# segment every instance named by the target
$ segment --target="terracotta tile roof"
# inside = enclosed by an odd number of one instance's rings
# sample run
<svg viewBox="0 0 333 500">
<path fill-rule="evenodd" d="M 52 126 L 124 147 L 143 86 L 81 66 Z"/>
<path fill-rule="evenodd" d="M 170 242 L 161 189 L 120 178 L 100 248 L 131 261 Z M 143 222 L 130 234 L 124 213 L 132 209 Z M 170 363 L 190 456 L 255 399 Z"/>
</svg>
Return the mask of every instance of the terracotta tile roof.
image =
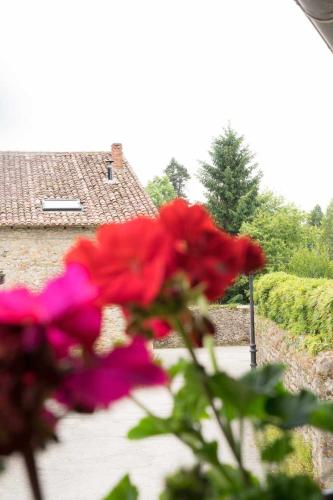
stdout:
<svg viewBox="0 0 333 500">
<path fill-rule="evenodd" d="M 0 227 L 7 226 L 17 227 L 94 226 L 113 221 L 122 221 L 142 214 L 155 215 L 156 209 L 142 187 L 139 181 L 126 160 L 122 158 L 121 145 L 116 145 L 118 151 L 108 152 L 57 152 L 53 153 L 33 152 L 0 152 Z M 81 212 L 59 211 L 46 212 L 42 210 L 42 201 L 46 199 L 52 200 L 61 199 L 80 199 L 83 208 Z M 111 182 L 107 180 L 107 161 L 114 160 L 113 169 L 113 178 Z"/>
</svg>

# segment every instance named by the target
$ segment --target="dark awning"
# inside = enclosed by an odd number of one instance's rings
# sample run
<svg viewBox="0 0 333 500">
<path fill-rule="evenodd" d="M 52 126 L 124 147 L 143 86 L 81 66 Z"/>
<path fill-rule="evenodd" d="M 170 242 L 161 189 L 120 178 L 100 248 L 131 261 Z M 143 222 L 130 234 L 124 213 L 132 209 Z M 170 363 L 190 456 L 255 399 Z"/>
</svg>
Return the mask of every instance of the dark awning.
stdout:
<svg viewBox="0 0 333 500">
<path fill-rule="evenodd" d="M 325 41 L 330 49 L 333 51 L 333 0 L 296 0 L 296 2 L 307 16 L 317 30 Z"/>
</svg>

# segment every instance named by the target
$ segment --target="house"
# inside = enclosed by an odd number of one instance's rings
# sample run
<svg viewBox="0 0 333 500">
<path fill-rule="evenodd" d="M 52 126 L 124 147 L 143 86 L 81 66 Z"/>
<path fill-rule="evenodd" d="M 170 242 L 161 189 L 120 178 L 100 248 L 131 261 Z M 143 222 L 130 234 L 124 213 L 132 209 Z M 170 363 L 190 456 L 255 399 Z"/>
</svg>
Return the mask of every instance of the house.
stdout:
<svg viewBox="0 0 333 500">
<path fill-rule="evenodd" d="M 60 152 L 52 153 L 30 152 L 0 152 L 0 271 L 3 275 L 3 288 L 17 284 L 24 284 L 36 289 L 48 278 L 58 273 L 61 268 L 63 256 L 78 236 L 92 236 L 98 225 L 109 222 L 120 222 L 139 215 L 155 215 L 156 210 L 128 163 L 123 156 L 121 144 L 113 144 L 110 152 Z"/>
</svg>

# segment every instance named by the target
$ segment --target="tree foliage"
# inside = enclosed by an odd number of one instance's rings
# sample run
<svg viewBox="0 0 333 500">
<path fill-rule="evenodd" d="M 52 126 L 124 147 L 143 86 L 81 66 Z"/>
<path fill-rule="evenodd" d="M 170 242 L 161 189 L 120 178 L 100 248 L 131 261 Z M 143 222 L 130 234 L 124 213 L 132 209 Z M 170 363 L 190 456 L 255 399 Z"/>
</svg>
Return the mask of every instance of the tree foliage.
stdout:
<svg viewBox="0 0 333 500">
<path fill-rule="evenodd" d="M 321 208 L 319 204 L 317 204 L 312 210 L 309 215 L 309 219 L 308 220 L 310 225 L 311 225 L 319 227 L 322 223 L 324 215 Z"/>
<path fill-rule="evenodd" d="M 323 249 L 313 249 L 303 248 L 299 250 L 292 256 L 288 265 L 288 272 L 296 275 L 300 277 L 317 278 L 328 278 L 333 279 L 333 261 L 329 257 L 327 250 Z"/>
<path fill-rule="evenodd" d="M 167 176 L 156 176 L 150 181 L 147 183 L 146 190 L 156 207 L 158 208 L 165 203 L 172 200 L 172 199 L 176 198 L 176 194 L 172 184 Z"/>
<path fill-rule="evenodd" d="M 277 197 L 269 191 L 259 196 L 259 206 L 256 210 L 252 221 L 248 223 L 243 223 L 241 229 L 241 233 L 250 235 L 261 244 L 265 252 L 267 260 L 266 267 L 268 271 L 273 271 L 286 270 L 291 257 L 301 248 L 317 248 L 320 236 L 319 229 L 306 223 L 306 214 L 293 205 L 285 202 L 282 197 Z"/>
<path fill-rule="evenodd" d="M 324 240 L 328 247 L 329 251 L 330 258 L 333 259 L 333 201 L 332 199 L 328 207 L 322 224 L 323 228 L 323 234 Z"/>
<path fill-rule="evenodd" d="M 177 162 L 173 157 L 169 164 L 164 171 L 171 183 L 173 187 L 177 197 L 186 198 L 185 190 L 187 181 L 191 178 L 186 167 Z"/>
<path fill-rule="evenodd" d="M 206 191 L 207 205 L 217 224 L 229 232 L 234 234 L 238 232 L 243 222 L 251 219 L 256 208 L 259 185 L 261 175 L 254 160 L 254 155 L 244 143 L 244 138 L 229 126 L 225 128 L 222 134 L 213 140 L 210 152 L 211 163 L 201 163 L 199 177 Z"/>
</svg>

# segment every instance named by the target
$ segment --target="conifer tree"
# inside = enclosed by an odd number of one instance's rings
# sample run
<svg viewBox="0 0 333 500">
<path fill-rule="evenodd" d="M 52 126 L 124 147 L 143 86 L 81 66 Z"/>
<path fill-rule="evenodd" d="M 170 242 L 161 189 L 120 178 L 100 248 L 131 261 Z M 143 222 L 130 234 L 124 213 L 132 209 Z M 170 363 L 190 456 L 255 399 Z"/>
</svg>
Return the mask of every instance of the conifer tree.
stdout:
<svg viewBox="0 0 333 500">
<path fill-rule="evenodd" d="M 254 160 L 254 155 L 244 142 L 244 138 L 236 133 L 229 125 L 221 135 L 213 140 L 210 152 L 211 162 L 207 163 L 202 162 L 199 173 L 199 177 L 206 191 L 207 207 L 217 223 L 227 231 L 234 234 L 238 233 L 242 223 L 250 221 L 257 206 L 258 191 L 261 175 Z"/>
<path fill-rule="evenodd" d="M 310 213 L 309 216 L 309 223 L 310 225 L 319 227 L 322 223 L 323 219 L 324 216 L 321 208 L 319 204 L 317 204 Z"/>
<path fill-rule="evenodd" d="M 166 168 L 164 172 L 168 177 L 175 191 L 177 197 L 186 198 L 185 189 L 187 181 L 190 179 L 190 176 L 187 169 L 182 165 L 175 160 L 175 158 L 172 158 L 169 164 Z"/>
</svg>

